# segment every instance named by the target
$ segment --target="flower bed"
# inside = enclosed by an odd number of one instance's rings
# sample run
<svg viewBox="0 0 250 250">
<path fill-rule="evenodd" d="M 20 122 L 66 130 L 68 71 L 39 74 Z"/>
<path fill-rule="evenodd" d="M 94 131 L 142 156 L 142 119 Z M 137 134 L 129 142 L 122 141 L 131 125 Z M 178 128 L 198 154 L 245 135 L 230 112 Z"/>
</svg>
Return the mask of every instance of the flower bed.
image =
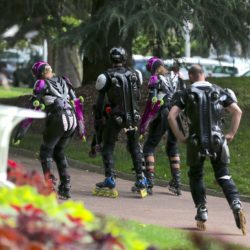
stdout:
<svg viewBox="0 0 250 250">
<path fill-rule="evenodd" d="M 54 249 L 58 250 L 99 249 L 111 250 L 112 249 L 148 249 L 148 243 L 137 240 L 135 235 L 119 226 L 114 221 L 103 218 L 97 217 L 90 211 L 86 209 L 81 202 L 67 201 L 59 203 L 55 193 L 49 193 L 44 182 L 42 177 L 36 172 L 25 172 L 23 168 L 13 162 L 9 161 L 8 175 L 8 179 L 14 181 L 17 185 L 14 189 L 4 188 L 0 188 L 0 249 L 21 250 L 41 250 Z M 31 186 L 26 184 L 33 184 Z"/>
</svg>

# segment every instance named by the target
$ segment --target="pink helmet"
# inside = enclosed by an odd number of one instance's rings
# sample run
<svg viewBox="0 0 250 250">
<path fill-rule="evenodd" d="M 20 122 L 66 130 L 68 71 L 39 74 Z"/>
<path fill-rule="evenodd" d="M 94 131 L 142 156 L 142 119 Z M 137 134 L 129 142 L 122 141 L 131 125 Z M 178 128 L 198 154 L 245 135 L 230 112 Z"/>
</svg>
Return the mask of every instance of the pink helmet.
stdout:
<svg viewBox="0 0 250 250">
<path fill-rule="evenodd" d="M 164 66 L 164 62 L 160 59 L 157 57 L 151 57 L 147 62 L 146 67 L 147 71 L 151 72 L 153 74 L 158 67 L 160 66 Z"/>
<path fill-rule="evenodd" d="M 50 66 L 47 62 L 41 61 L 36 62 L 34 65 L 33 65 L 31 70 L 33 74 L 36 78 L 40 78 L 41 77 L 44 70 L 46 66 L 46 65 Z"/>
</svg>

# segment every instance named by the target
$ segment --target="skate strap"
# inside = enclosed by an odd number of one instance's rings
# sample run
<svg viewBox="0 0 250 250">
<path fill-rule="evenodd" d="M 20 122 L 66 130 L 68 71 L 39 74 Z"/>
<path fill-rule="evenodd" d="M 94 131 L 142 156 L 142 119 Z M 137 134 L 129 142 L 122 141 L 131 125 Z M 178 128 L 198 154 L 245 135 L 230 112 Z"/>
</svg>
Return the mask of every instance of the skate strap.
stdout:
<svg viewBox="0 0 250 250">
<path fill-rule="evenodd" d="M 170 163 L 171 165 L 176 164 L 180 164 L 180 160 L 170 160 Z"/>
<path fill-rule="evenodd" d="M 154 163 L 156 162 L 150 161 L 146 161 L 146 166 L 148 167 L 152 166 L 150 167 L 154 167 Z"/>
<path fill-rule="evenodd" d="M 154 171 L 154 162 L 150 161 L 146 161 L 146 168 L 148 172 L 153 173 Z"/>
</svg>

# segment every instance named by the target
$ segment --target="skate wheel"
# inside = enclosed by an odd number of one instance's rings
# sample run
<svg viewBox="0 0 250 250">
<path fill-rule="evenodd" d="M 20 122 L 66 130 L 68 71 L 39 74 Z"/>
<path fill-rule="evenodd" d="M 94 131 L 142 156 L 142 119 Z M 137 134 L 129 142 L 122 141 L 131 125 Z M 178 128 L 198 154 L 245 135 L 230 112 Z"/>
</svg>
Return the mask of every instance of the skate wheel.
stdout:
<svg viewBox="0 0 250 250">
<path fill-rule="evenodd" d="M 169 191 L 174 194 L 174 195 L 179 196 L 181 195 L 181 191 L 173 187 L 169 186 L 168 187 Z"/>
<path fill-rule="evenodd" d="M 69 197 L 63 196 L 62 195 L 58 195 L 58 198 L 61 200 L 65 200 L 69 199 Z"/>
<path fill-rule="evenodd" d="M 201 221 L 197 220 L 197 229 L 202 230 L 200 231 L 205 231 L 206 230 L 206 226 L 204 221 Z"/>
<path fill-rule="evenodd" d="M 240 210 L 239 215 L 240 219 L 240 223 L 243 236 L 244 234 L 245 236 L 247 232 L 246 229 L 246 220 L 244 215 L 243 210 Z"/>
<path fill-rule="evenodd" d="M 112 192 L 112 196 L 109 197 L 116 198 L 120 195 L 119 194 L 117 190 L 113 190 Z"/>
<path fill-rule="evenodd" d="M 134 186 L 132 186 L 131 191 L 133 192 L 137 192 L 137 188 Z"/>
<path fill-rule="evenodd" d="M 148 188 L 147 191 L 147 192 L 149 195 L 153 195 L 153 189 L 152 188 Z"/>
<path fill-rule="evenodd" d="M 148 194 L 146 189 L 142 189 L 138 192 L 140 192 L 141 198 L 143 198 L 147 196 L 147 194 Z"/>
<path fill-rule="evenodd" d="M 118 191 L 114 189 L 104 188 L 95 188 L 92 192 L 93 195 L 95 196 L 108 197 L 113 198 L 117 198 L 119 194 L 118 195 Z"/>
</svg>

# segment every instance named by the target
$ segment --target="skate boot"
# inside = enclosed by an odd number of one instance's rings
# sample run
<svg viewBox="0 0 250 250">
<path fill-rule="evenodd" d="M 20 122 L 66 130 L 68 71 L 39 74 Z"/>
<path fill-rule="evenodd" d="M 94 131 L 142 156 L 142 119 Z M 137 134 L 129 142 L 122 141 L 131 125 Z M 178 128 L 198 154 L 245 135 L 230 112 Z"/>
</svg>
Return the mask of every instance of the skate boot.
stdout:
<svg viewBox="0 0 250 250">
<path fill-rule="evenodd" d="M 170 170 L 172 171 L 172 179 L 169 181 L 168 186 L 169 191 L 178 196 L 182 195 L 181 194 L 180 183 L 180 170 L 178 169 L 174 169 Z"/>
<path fill-rule="evenodd" d="M 202 231 L 205 231 L 206 229 L 205 221 L 206 222 L 208 218 L 208 211 L 205 205 L 202 204 L 197 207 L 197 213 L 195 217 L 195 219 L 197 222 L 197 228 Z"/>
<path fill-rule="evenodd" d="M 238 200 L 234 200 L 231 205 L 231 209 L 232 209 L 236 224 L 237 227 L 242 230 L 242 234 L 245 235 L 246 235 L 246 221 L 242 207 L 242 205 L 240 201 Z"/>
<path fill-rule="evenodd" d="M 94 158 L 95 158 L 97 154 L 95 146 L 93 148 L 92 146 L 89 152 L 89 157 Z"/>
<path fill-rule="evenodd" d="M 51 172 L 49 172 L 45 174 L 45 181 L 48 192 L 49 193 L 54 192 L 56 191 L 57 179 Z"/>
<path fill-rule="evenodd" d="M 134 186 L 131 189 L 132 193 L 133 192 L 139 193 L 141 198 L 143 198 L 147 196 L 147 181 L 146 177 L 142 176 L 138 177 L 137 176 L 137 181 L 136 181 Z"/>
<path fill-rule="evenodd" d="M 147 176 L 147 193 L 150 195 L 154 194 L 153 193 L 154 179 L 154 173 L 148 173 Z"/>
<path fill-rule="evenodd" d="M 109 197 L 114 198 L 118 197 L 118 192 L 115 188 L 116 184 L 115 178 L 112 176 L 108 177 L 106 177 L 103 182 L 101 182 L 97 183 L 95 189 L 93 191 L 93 195 L 98 196 Z"/>
<path fill-rule="evenodd" d="M 71 197 L 70 192 L 71 185 L 70 184 L 70 178 L 69 176 L 65 176 L 64 178 L 63 176 L 60 184 L 58 187 L 58 194 L 59 198 L 65 200 L 70 198 Z"/>
</svg>

